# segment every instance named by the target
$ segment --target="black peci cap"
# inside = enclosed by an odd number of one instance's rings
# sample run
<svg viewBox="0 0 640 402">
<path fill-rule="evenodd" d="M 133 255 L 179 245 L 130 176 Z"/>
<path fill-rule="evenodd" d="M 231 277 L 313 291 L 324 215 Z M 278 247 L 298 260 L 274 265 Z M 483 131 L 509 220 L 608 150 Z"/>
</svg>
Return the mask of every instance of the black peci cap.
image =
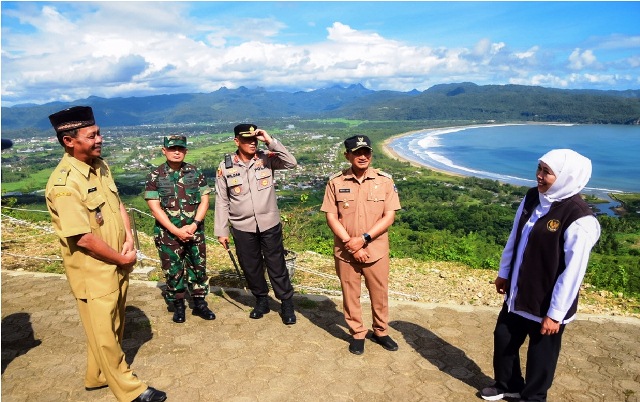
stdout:
<svg viewBox="0 0 640 402">
<path fill-rule="evenodd" d="M 12 140 L 2 138 L 1 141 L 1 149 L 3 150 L 11 148 L 13 145 L 13 144 Z"/>
<path fill-rule="evenodd" d="M 71 130 L 95 125 L 95 121 L 92 108 L 87 106 L 75 106 L 55 113 L 49 116 L 49 119 L 56 133 L 60 133 Z"/>
</svg>

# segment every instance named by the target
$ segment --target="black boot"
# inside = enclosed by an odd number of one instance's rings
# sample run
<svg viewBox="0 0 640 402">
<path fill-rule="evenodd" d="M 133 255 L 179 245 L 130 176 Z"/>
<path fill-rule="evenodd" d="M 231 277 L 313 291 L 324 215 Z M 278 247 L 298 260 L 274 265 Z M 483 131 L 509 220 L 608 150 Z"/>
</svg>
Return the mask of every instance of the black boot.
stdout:
<svg viewBox="0 0 640 402">
<path fill-rule="evenodd" d="M 283 323 L 287 325 L 292 325 L 296 323 L 296 318 L 292 298 L 281 301 L 281 315 Z"/>
<path fill-rule="evenodd" d="M 198 316 L 206 320 L 214 320 L 216 317 L 213 311 L 210 310 L 206 301 L 204 298 L 194 298 L 194 307 L 192 311 L 194 315 Z"/>
<path fill-rule="evenodd" d="M 174 306 L 175 310 L 173 316 L 173 321 L 177 323 L 184 323 L 186 318 L 185 317 L 185 302 L 183 298 L 181 298 L 173 301 Z"/>
<path fill-rule="evenodd" d="M 254 319 L 258 319 L 262 318 L 264 314 L 268 313 L 270 311 L 268 303 L 268 297 L 264 296 L 261 296 L 256 298 L 256 305 L 254 309 L 250 312 L 250 318 Z"/>
</svg>

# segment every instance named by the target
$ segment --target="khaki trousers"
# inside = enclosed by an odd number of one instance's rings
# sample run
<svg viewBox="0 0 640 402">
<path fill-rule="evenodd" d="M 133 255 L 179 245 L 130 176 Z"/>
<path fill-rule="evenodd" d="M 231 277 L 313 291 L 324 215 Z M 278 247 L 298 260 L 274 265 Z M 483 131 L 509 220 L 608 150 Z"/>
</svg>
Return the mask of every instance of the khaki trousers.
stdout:
<svg viewBox="0 0 640 402">
<path fill-rule="evenodd" d="M 125 309 L 128 280 L 123 279 L 119 290 L 99 298 L 93 299 L 77 299 L 78 308 L 87 339 L 88 348 L 87 355 L 87 369 L 84 382 L 86 387 L 97 387 L 107 384 L 118 400 L 129 402 L 133 400 L 146 390 L 147 385 L 137 378 L 127 364 L 121 346 L 124 329 Z"/>
<path fill-rule="evenodd" d="M 372 326 L 374 334 L 378 336 L 386 336 L 388 332 L 389 309 L 388 298 L 389 256 L 388 255 L 372 263 L 366 263 L 348 262 L 335 258 L 336 273 L 340 279 L 343 296 L 343 306 L 345 319 L 352 335 L 356 339 L 364 339 L 368 331 L 363 323 L 361 301 L 361 277 L 364 276 L 365 284 L 370 296 L 373 322 Z"/>
</svg>

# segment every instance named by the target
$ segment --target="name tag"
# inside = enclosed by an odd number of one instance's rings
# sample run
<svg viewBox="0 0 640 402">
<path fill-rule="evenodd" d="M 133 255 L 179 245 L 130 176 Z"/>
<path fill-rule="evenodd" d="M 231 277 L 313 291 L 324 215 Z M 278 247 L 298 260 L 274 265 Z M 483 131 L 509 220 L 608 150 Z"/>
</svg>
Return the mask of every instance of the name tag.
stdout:
<svg viewBox="0 0 640 402">
<path fill-rule="evenodd" d="M 88 189 L 88 193 L 91 193 L 97 191 L 97 188 L 95 187 Z"/>
<path fill-rule="evenodd" d="M 350 189 L 348 188 L 341 188 L 340 190 L 339 188 L 339 193 L 350 193 Z"/>
</svg>

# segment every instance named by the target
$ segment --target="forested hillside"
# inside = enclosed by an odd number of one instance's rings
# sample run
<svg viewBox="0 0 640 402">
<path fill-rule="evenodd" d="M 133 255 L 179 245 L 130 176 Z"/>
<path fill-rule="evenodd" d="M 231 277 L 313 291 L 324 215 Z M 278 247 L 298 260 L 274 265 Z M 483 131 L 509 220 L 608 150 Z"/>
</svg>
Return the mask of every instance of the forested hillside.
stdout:
<svg viewBox="0 0 640 402">
<path fill-rule="evenodd" d="M 378 121 L 441 120 L 461 120 L 481 122 L 529 121 L 611 124 L 640 124 L 640 91 L 580 91 L 516 85 L 495 85 L 479 86 L 471 83 L 437 85 L 423 92 L 371 91 L 358 84 L 343 89 L 339 86 L 307 92 L 295 92 L 267 91 L 261 88 L 249 89 L 243 87 L 236 89 L 223 88 L 210 93 L 187 94 L 108 99 L 93 97 L 66 103 L 58 102 L 41 105 L 27 105 L 2 108 L 2 135 L 17 138 L 44 135 L 49 128 L 48 115 L 63 108 L 79 104 L 92 106 L 97 119 L 103 127 L 189 123 L 200 124 L 250 120 L 258 116 L 262 119 L 295 119 L 343 118 Z"/>
<path fill-rule="evenodd" d="M 343 116 L 356 119 L 389 120 L 461 119 L 484 121 L 490 120 L 503 121 L 531 121 L 603 124 L 640 124 L 640 102 L 635 91 L 627 91 L 613 95 L 610 91 L 576 91 L 513 85 L 500 86 L 496 85 L 480 86 L 471 83 L 438 85 L 410 99 L 399 99 L 391 103 L 382 97 L 374 100 L 370 96 L 367 104 L 355 104 L 346 106 L 340 110 Z"/>
</svg>

